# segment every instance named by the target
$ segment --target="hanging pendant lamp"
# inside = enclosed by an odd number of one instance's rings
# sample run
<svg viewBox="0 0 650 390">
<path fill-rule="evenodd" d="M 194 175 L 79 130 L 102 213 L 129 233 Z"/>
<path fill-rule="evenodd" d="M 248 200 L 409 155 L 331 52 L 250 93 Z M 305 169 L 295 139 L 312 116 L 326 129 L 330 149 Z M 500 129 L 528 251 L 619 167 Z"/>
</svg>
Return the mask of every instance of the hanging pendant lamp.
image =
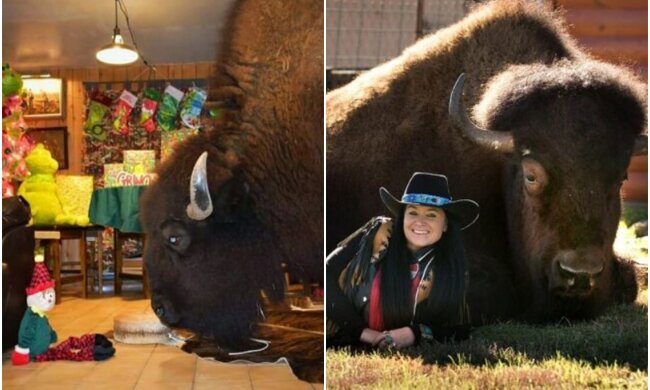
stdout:
<svg viewBox="0 0 650 390">
<path fill-rule="evenodd" d="M 129 45 L 125 43 L 123 38 L 120 34 L 120 31 L 118 25 L 118 21 L 117 8 L 119 0 L 115 0 L 115 25 L 112 38 L 112 42 L 102 47 L 96 54 L 96 59 L 100 62 L 111 65 L 125 65 L 130 64 L 138 60 L 139 56 L 137 51 Z"/>
</svg>

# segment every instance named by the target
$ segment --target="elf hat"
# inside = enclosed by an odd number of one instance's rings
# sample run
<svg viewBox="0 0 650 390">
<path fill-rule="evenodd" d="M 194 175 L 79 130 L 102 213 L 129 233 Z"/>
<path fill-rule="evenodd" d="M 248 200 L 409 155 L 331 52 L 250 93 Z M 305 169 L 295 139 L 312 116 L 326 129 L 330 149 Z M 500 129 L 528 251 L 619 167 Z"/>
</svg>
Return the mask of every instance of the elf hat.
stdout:
<svg viewBox="0 0 650 390">
<path fill-rule="evenodd" d="M 55 283 L 50 277 L 49 273 L 43 261 L 43 255 L 37 255 L 35 259 L 35 264 L 31 282 L 29 286 L 25 289 L 28 296 L 48 289 L 54 287 Z"/>
<path fill-rule="evenodd" d="M 436 207 L 442 209 L 451 217 L 458 221 L 461 230 L 465 229 L 474 223 L 479 218 L 479 206 L 475 201 L 467 199 L 453 200 L 450 194 L 447 177 L 443 175 L 421 172 L 415 172 L 409 181 L 400 200 L 391 195 L 386 188 L 380 187 L 380 197 L 386 207 L 396 216 L 403 213 L 405 205 L 420 205 Z"/>
</svg>

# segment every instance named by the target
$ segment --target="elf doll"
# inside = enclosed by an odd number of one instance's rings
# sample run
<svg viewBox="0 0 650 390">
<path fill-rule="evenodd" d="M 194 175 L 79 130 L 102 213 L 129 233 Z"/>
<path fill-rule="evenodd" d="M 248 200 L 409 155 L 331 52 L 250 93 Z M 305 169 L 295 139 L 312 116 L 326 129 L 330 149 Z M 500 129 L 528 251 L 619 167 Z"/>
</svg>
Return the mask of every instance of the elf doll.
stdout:
<svg viewBox="0 0 650 390">
<path fill-rule="evenodd" d="M 11 359 L 14 365 L 24 365 L 33 360 L 38 362 L 60 360 L 85 361 L 96 361 L 105 360 L 114 355 L 115 351 L 110 341 L 104 336 L 100 334 L 87 334 L 80 337 L 70 337 L 53 348 L 49 345 L 57 341 L 57 334 L 49 324 L 46 313 L 54 307 L 55 301 L 54 281 L 50 277 L 47 269 L 43 263 L 43 256 L 40 255 L 36 257 L 36 262 L 30 286 L 26 289 L 27 295 L 27 308 L 20 325 L 18 343 L 11 355 Z"/>
</svg>

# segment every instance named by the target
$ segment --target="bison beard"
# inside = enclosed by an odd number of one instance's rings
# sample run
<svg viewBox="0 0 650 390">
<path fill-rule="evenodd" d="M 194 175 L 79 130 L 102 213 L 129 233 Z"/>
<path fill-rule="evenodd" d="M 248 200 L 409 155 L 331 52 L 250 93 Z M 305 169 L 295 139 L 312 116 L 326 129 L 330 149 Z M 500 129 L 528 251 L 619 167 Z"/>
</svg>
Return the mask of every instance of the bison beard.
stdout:
<svg viewBox="0 0 650 390">
<path fill-rule="evenodd" d="M 261 290 L 271 302 L 281 301 L 284 290 L 281 262 L 286 263 L 291 274 L 307 282 L 322 282 L 323 240 L 323 139 L 322 135 L 323 21 L 323 4 L 312 0 L 281 1 L 240 0 L 233 8 L 206 106 L 219 109 L 219 115 L 206 126 L 206 131 L 188 139 L 177 147 L 173 155 L 157 169 L 158 180 L 147 189 L 141 198 L 141 220 L 148 239 L 144 259 L 150 281 L 153 309 L 164 323 L 192 330 L 230 351 L 245 347 L 260 322 Z M 287 354 L 310 356 L 304 348 L 301 353 L 292 348 Z M 322 372 L 322 358 L 311 362 Z M 277 340 L 270 340 L 276 345 L 283 345 Z"/>
<path fill-rule="evenodd" d="M 619 190 L 639 133 L 646 127 L 646 100 L 644 84 L 625 69 L 595 61 L 579 50 L 565 30 L 558 15 L 533 1 L 495 1 L 479 8 L 458 23 L 420 40 L 398 57 L 363 74 L 349 84 L 327 94 L 327 202 L 328 250 L 374 215 L 384 212 L 376 191 L 381 185 L 396 192 L 414 171 L 431 171 L 447 175 L 456 197 L 475 199 L 481 206 L 481 215 L 477 223 L 465 231 L 470 275 L 468 298 L 473 322 L 478 323 L 496 318 L 513 318 L 538 322 L 551 321 L 560 317 L 589 318 L 599 314 L 613 302 L 633 302 L 637 292 L 631 264 L 615 256 L 612 247 L 620 212 Z M 450 93 L 460 73 L 465 73 L 466 89 L 454 91 L 460 103 L 473 108 L 474 126 L 470 118 L 451 121 L 447 111 Z"/>
<path fill-rule="evenodd" d="M 282 308 L 276 307 L 266 312 L 266 322 L 261 324 L 254 335 L 258 339 L 274 340 L 267 350 L 255 355 L 243 356 L 246 360 L 257 362 L 263 362 L 276 361 L 281 358 L 286 357 L 294 372 L 298 378 L 310 382 L 323 382 L 324 378 L 323 373 L 323 331 L 322 312 L 308 312 L 297 314 Z M 199 339 L 191 340 L 183 346 L 184 350 L 195 353 L 200 356 L 214 358 L 220 361 L 231 361 L 241 359 L 242 356 L 230 356 L 220 345 L 216 345 L 210 340 Z M 250 348 L 259 348 L 258 344 L 251 344 Z"/>
</svg>

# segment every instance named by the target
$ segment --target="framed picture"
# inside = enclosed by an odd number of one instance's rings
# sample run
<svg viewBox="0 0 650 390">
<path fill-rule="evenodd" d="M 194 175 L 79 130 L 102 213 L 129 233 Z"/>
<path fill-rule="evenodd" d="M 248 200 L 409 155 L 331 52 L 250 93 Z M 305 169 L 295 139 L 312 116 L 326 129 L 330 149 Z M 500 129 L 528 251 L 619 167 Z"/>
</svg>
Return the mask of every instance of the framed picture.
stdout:
<svg viewBox="0 0 650 390">
<path fill-rule="evenodd" d="M 27 106 L 23 113 L 25 118 L 63 118 L 65 105 L 64 98 L 64 86 L 63 79 L 59 78 L 29 78 L 23 80 L 23 91 L 26 95 L 25 99 Z"/>
<path fill-rule="evenodd" d="M 26 134 L 27 137 L 34 142 L 34 146 L 39 143 L 43 143 L 46 149 L 51 152 L 52 156 L 59 163 L 59 169 L 68 169 L 68 149 L 67 142 L 68 140 L 67 127 L 55 127 L 53 128 L 46 128 L 30 129 Z"/>
</svg>

